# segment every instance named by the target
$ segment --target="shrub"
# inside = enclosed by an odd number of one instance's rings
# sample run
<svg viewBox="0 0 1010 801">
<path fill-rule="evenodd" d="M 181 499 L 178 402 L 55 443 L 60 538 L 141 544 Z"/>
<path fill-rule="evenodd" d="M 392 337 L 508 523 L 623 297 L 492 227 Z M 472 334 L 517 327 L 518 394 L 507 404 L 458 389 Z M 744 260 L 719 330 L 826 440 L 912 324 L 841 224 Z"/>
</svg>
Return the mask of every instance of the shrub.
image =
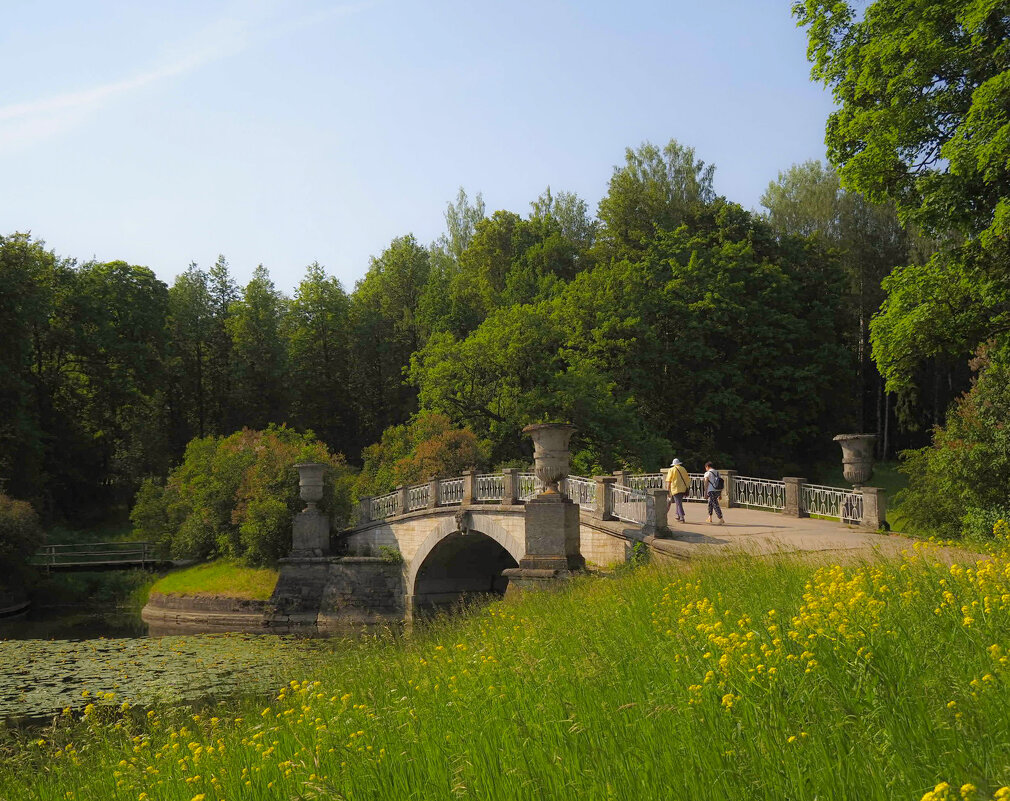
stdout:
<svg viewBox="0 0 1010 801">
<path fill-rule="evenodd" d="M 1000 505 L 987 508 L 969 508 L 962 517 L 962 531 L 963 535 L 977 539 L 991 539 L 998 536 L 998 531 L 1002 530 L 999 525 L 1001 520 L 1006 527 L 1006 521 L 1010 521 L 1010 505 Z"/>
<path fill-rule="evenodd" d="M 17 500 L 0 493 L 0 578 L 21 572 L 28 559 L 46 540 L 37 515 L 29 503 Z"/>
<path fill-rule="evenodd" d="M 389 427 L 383 432 L 380 442 L 367 447 L 363 453 L 364 465 L 358 479 L 356 488 L 358 496 L 375 495 L 390 491 L 397 486 L 419 483 L 435 477 L 442 478 L 457 476 L 470 467 L 484 468 L 488 462 L 489 442 L 479 440 L 470 429 L 453 427 L 448 417 L 439 413 L 421 412 L 414 417 L 410 423 Z"/>
<path fill-rule="evenodd" d="M 340 526 L 350 517 L 352 472 L 340 455 L 334 456 L 310 433 L 303 434 L 283 426 L 272 426 L 260 432 L 246 429 L 226 437 L 209 437 L 193 440 L 187 447 L 182 463 L 171 472 L 163 487 L 150 480 L 143 483 L 130 516 L 138 535 L 161 543 L 173 557 L 205 559 L 220 556 L 236 559 L 250 565 L 265 565 L 286 555 L 290 549 L 292 517 L 305 506 L 299 497 L 297 469 L 293 466 L 300 462 L 320 462 L 328 465 L 324 480 L 324 497 L 320 506 Z"/>
<path fill-rule="evenodd" d="M 957 537 L 967 528 L 975 533 L 983 523 L 981 510 L 997 510 L 1007 506 L 1010 474 L 1010 359 L 1005 352 L 981 355 L 977 362 L 980 372 L 972 388 L 954 404 L 948 413 L 945 426 L 935 428 L 933 445 L 923 449 L 905 452 L 901 470 L 909 475 L 908 488 L 897 497 L 903 512 L 914 529 L 946 538 Z"/>
</svg>

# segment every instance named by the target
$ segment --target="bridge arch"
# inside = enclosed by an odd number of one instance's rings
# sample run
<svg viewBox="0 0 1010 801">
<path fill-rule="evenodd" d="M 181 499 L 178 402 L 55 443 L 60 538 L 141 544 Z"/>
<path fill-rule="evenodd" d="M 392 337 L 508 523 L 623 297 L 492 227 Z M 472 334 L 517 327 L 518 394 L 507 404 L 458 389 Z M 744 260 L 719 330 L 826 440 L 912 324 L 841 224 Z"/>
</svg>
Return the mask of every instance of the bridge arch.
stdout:
<svg viewBox="0 0 1010 801">
<path fill-rule="evenodd" d="M 449 601 L 476 592 L 487 593 L 504 591 L 504 586 L 501 582 L 501 570 L 508 567 L 517 567 L 525 552 L 524 543 L 491 516 L 478 513 L 467 513 L 464 525 L 467 531 L 461 532 L 459 523 L 455 517 L 445 517 L 432 529 L 410 561 L 406 585 L 412 611 L 428 607 L 436 607 Z"/>
</svg>

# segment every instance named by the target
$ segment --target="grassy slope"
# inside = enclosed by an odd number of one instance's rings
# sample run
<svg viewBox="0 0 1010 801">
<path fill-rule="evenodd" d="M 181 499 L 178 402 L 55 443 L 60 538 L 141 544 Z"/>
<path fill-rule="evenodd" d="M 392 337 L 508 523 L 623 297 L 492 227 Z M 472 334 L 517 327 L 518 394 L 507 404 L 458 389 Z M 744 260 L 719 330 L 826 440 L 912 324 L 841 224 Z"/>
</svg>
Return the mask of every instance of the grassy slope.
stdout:
<svg viewBox="0 0 1010 801">
<path fill-rule="evenodd" d="M 568 592 L 535 594 L 435 625 L 405 641 L 386 636 L 351 642 L 324 660 L 308 661 L 275 698 L 228 701 L 194 717 L 191 709 L 163 709 L 134 713 L 100 708 L 32 739 L 0 739 L 0 799 L 270 799 L 276 798 L 721 799 L 920 799 L 942 781 L 973 786 L 986 798 L 1010 782 L 1010 562 L 1002 558 L 980 572 L 965 572 L 917 555 L 907 563 L 820 569 L 791 561 L 719 562 L 686 573 L 644 568 L 615 579 L 579 579 Z"/>
<path fill-rule="evenodd" d="M 226 560 L 219 560 L 171 572 L 156 582 L 150 591 L 170 595 L 207 596 L 217 595 L 252 600 L 266 600 L 271 596 L 278 578 L 278 572 L 274 569 L 245 567 Z"/>
</svg>

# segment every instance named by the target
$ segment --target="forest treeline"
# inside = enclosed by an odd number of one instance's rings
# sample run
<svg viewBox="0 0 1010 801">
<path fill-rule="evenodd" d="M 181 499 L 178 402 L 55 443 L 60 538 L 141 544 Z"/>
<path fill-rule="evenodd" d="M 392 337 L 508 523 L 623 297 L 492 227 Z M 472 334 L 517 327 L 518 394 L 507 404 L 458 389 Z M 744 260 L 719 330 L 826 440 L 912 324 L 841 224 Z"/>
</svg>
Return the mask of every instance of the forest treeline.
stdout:
<svg viewBox="0 0 1010 801">
<path fill-rule="evenodd" d="M 841 191 L 835 173 L 817 164 L 797 165 L 770 185 L 761 215 L 715 194 L 712 170 L 692 150 L 672 141 L 664 149 L 648 144 L 628 150 L 595 214 L 575 195 L 547 190 L 522 214 L 503 210 L 487 215 L 482 200 L 463 193 L 446 208 L 446 233 L 429 246 L 408 235 L 394 239 L 350 292 L 314 263 L 290 296 L 279 291 L 262 265 L 244 287 L 236 283 L 223 256 L 207 268 L 192 264 L 168 287 L 148 268 L 119 261 L 78 263 L 47 250 L 41 240 L 19 233 L 0 238 L 0 474 L 8 494 L 31 501 L 49 518 L 88 519 L 129 501 L 144 477 L 164 477 L 192 439 L 278 424 L 313 433 L 332 450 L 358 466 L 370 444 L 364 489 L 382 490 L 396 476 L 382 462 L 418 459 L 418 430 L 443 440 L 462 427 L 474 434 L 466 459 L 478 454 L 488 467 L 530 460 L 520 429 L 531 420 L 566 419 L 578 426 L 574 469 L 591 474 L 624 466 L 655 469 L 675 452 L 694 463 L 708 457 L 750 472 L 774 476 L 834 453 L 830 435 L 857 428 L 883 431 L 893 418 L 869 354 L 867 321 L 881 300 L 880 278 L 915 255 L 893 212 Z M 952 396 L 945 385 L 940 407 Z"/>
</svg>

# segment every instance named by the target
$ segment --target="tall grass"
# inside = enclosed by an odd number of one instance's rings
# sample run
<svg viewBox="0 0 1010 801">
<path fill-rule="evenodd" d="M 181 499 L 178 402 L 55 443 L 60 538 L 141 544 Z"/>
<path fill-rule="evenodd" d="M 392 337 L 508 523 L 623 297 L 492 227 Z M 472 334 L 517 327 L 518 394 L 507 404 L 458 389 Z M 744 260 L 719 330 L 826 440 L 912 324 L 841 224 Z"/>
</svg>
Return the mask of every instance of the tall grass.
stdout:
<svg viewBox="0 0 1010 801">
<path fill-rule="evenodd" d="M 1010 779 L 1010 560 L 997 556 L 975 567 L 947 566 L 934 557 L 934 546 L 924 545 L 901 561 L 820 567 L 786 559 L 721 561 L 680 573 L 649 566 L 612 579 L 582 578 L 566 590 L 498 603 L 401 638 L 368 637 L 310 665 L 268 701 L 249 697 L 206 709 L 116 710 L 119 699 L 72 715 L 46 732 L 7 738 L 0 761 L 0 799 L 113 799 L 450 799 L 853 799 L 992 798 Z"/>
</svg>

